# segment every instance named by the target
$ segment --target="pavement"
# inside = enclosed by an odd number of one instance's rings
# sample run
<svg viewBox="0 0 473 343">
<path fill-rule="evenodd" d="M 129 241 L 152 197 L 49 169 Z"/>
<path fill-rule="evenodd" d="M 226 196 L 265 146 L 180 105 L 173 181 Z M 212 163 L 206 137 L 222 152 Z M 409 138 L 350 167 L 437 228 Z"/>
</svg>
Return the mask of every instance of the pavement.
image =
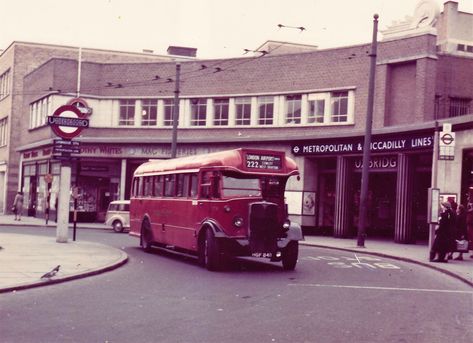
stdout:
<svg viewBox="0 0 473 343">
<path fill-rule="evenodd" d="M 73 241 L 70 236 L 67 243 L 56 243 L 56 237 L 47 237 L 41 236 L 0 232 L 0 293 L 11 292 L 34 287 L 44 286 L 99 274 L 119 267 L 127 262 L 128 257 L 124 251 L 102 244 L 84 241 Z M 434 269 L 449 277 L 457 278 L 473 287 L 473 258 L 469 257 L 473 252 L 463 254 L 464 261 L 451 260 L 447 263 L 438 263 L 428 262 L 429 248 L 426 242 L 415 244 L 396 244 L 392 240 L 372 239 L 366 238 L 364 247 L 358 247 L 356 239 L 344 239 L 327 236 L 305 236 L 305 240 L 301 244 L 311 246 L 356 252 L 391 258 L 421 265 L 425 267 Z M 13 216 L 0 216 L 0 226 L 26 226 L 55 227 L 56 223 L 50 222 L 46 225 L 45 220 L 32 217 L 22 217 L 22 221 L 15 221 Z M 77 223 L 77 230 L 88 228 L 97 229 L 109 229 L 105 224 L 97 223 Z M 60 266 L 58 271 L 51 277 L 43 276 L 48 272 L 52 271 L 56 266 Z"/>
</svg>

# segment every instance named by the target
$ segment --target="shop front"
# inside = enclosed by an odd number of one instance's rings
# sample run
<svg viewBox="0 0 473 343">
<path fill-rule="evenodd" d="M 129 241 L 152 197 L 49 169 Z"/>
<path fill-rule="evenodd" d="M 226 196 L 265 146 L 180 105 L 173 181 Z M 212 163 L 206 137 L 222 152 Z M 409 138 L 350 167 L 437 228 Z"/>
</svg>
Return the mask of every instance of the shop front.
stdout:
<svg viewBox="0 0 473 343">
<path fill-rule="evenodd" d="M 81 143 L 80 154 L 74 155 L 70 160 L 60 160 L 52 154 L 52 146 L 48 146 L 22 151 L 22 181 L 21 188 L 24 193 L 24 211 L 26 215 L 55 221 L 57 214 L 61 164 L 66 163 L 71 166 L 71 197 L 69 203 L 70 220 L 73 220 L 74 210 L 78 222 L 103 222 L 109 203 L 115 200 L 129 199 L 132 175 L 136 168 L 142 163 L 151 158 L 168 158 L 171 149 L 167 146 L 139 144 L 93 144 Z M 196 148 L 183 148 L 178 149 L 180 154 L 196 154 Z"/>
<path fill-rule="evenodd" d="M 367 233 L 368 237 L 389 237 L 400 243 L 412 243 L 418 240 L 428 240 L 427 211 L 427 196 L 431 181 L 433 137 L 430 133 L 416 132 L 396 135 L 377 135 L 373 137 L 369 172 Z M 313 213 L 304 213 L 302 222 L 315 224 L 313 230 L 343 238 L 351 238 L 357 235 L 360 200 L 362 160 L 362 137 L 297 142 L 291 147 L 294 154 L 303 158 L 305 184 L 311 185 L 315 204 Z"/>
</svg>

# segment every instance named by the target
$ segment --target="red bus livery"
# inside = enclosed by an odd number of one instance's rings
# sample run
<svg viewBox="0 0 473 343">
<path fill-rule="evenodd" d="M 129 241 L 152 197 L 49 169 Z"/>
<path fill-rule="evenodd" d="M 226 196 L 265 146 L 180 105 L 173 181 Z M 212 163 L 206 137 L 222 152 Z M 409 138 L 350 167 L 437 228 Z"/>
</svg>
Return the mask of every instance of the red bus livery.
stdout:
<svg viewBox="0 0 473 343">
<path fill-rule="evenodd" d="M 245 149 L 232 150 L 166 160 L 151 160 L 138 167 L 134 174 L 132 193 L 130 201 L 130 235 L 140 237 L 140 247 L 149 252 L 152 246 L 171 248 L 183 252 L 197 255 L 199 262 L 209 270 L 219 270 L 230 256 L 249 256 L 270 258 L 272 262 L 281 261 L 284 269 L 291 270 L 295 268 L 298 257 L 298 241 L 304 239 L 299 224 L 289 222 L 284 195 L 286 183 L 289 177 L 299 173 L 295 162 L 280 151 Z"/>
</svg>

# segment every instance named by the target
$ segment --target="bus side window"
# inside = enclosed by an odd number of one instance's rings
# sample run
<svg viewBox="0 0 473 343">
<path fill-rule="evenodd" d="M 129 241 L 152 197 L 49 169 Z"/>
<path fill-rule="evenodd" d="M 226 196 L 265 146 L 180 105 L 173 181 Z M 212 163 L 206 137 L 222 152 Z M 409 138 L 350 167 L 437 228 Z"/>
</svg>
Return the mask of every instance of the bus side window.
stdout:
<svg viewBox="0 0 473 343">
<path fill-rule="evenodd" d="M 211 179 L 212 198 L 220 198 L 220 173 L 218 172 L 214 172 Z"/>
<path fill-rule="evenodd" d="M 190 177 L 190 197 L 192 197 L 192 198 L 197 196 L 198 184 L 198 174 L 191 174 Z"/>
<path fill-rule="evenodd" d="M 144 196 L 147 197 L 151 197 L 153 192 L 153 177 L 151 176 L 148 176 L 144 177 Z"/>
<path fill-rule="evenodd" d="M 173 197 L 175 194 L 175 175 L 171 174 L 173 175 L 165 175 L 164 178 L 164 196 L 167 197 Z"/>
<path fill-rule="evenodd" d="M 133 180 L 133 183 L 132 194 L 135 198 L 137 196 L 138 184 L 138 179 L 136 176 Z"/>
<path fill-rule="evenodd" d="M 176 177 L 176 196 L 178 197 L 182 197 L 187 196 L 187 193 L 185 187 L 185 181 L 187 174 L 177 174 Z"/>
<path fill-rule="evenodd" d="M 163 187 L 162 182 L 162 177 L 161 175 L 158 175 L 154 176 L 154 189 L 153 196 L 157 197 L 161 197 L 162 195 L 162 191 Z"/>
<path fill-rule="evenodd" d="M 139 197 L 143 196 L 143 177 L 138 177 L 137 188 L 136 196 L 137 195 Z"/>
<path fill-rule="evenodd" d="M 211 197 L 211 184 L 212 172 L 203 172 L 201 176 L 200 196 L 203 198 L 207 198 L 207 199 Z"/>
</svg>

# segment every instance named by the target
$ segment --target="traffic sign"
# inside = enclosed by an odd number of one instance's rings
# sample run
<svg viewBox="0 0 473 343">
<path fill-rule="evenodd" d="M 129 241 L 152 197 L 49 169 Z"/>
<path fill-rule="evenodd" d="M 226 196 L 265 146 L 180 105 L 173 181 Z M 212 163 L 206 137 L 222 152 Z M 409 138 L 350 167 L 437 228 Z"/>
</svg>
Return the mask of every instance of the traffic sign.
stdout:
<svg viewBox="0 0 473 343">
<path fill-rule="evenodd" d="M 439 140 L 440 146 L 454 146 L 455 144 L 455 133 L 453 132 L 446 132 L 442 131 L 440 134 L 440 142 Z"/>
<path fill-rule="evenodd" d="M 89 122 L 77 107 L 72 105 L 63 105 L 56 110 L 52 116 L 48 116 L 48 123 L 51 127 L 54 133 L 58 136 L 64 139 L 68 140 L 73 138 L 80 134 L 83 129 L 89 127 Z"/>
</svg>

